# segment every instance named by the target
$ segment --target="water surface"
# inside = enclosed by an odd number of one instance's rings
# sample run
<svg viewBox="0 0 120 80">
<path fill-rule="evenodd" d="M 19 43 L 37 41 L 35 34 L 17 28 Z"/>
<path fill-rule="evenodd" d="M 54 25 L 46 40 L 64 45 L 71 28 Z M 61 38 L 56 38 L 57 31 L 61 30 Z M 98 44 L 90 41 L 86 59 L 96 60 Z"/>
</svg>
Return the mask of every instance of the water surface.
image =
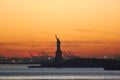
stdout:
<svg viewBox="0 0 120 80">
<path fill-rule="evenodd" d="M 15 79 L 17 79 L 22 80 L 27 79 L 31 80 L 30 79 L 55 79 L 53 80 L 60 79 L 62 80 L 65 79 L 63 80 L 68 79 L 66 80 L 70 79 L 73 80 L 77 79 L 82 80 L 120 80 L 120 71 L 104 71 L 103 68 L 26 68 L 28 67 L 27 63 L 26 65 L 8 65 L 10 64 L 2 65 L 1 63 L 0 68 L 0 79 L 12 79 L 10 80 Z M 33 65 L 39 65 L 37 64 L 30 64 Z"/>
</svg>

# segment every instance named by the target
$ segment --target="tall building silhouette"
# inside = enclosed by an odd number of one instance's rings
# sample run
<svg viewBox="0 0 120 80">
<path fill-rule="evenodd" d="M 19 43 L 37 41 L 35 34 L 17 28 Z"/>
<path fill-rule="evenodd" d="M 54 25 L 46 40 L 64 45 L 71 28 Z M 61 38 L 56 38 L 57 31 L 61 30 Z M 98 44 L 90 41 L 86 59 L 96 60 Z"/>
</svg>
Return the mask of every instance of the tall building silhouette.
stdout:
<svg viewBox="0 0 120 80">
<path fill-rule="evenodd" d="M 55 63 L 58 64 L 62 63 L 63 61 L 62 52 L 60 48 L 60 43 L 61 43 L 58 37 L 56 36 L 58 35 L 55 35 L 56 39 L 56 49 L 57 47 L 55 58 Z"/>
</svg>

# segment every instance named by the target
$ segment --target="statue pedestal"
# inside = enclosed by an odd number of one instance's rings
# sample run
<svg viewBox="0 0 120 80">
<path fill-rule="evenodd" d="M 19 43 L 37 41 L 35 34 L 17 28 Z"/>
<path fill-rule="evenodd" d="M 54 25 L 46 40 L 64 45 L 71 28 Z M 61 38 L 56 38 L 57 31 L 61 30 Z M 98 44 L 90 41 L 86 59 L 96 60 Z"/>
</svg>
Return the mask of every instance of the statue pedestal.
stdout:
<svg viewBox="0 0 120 80">
<path fill-rule="evenodd" d="M 60 50 L 58 51 L 56 51 L 55 61 L 53 62 L 58 63 L 62 63 L 63 62 L 62 51 Z"/>
</svg>

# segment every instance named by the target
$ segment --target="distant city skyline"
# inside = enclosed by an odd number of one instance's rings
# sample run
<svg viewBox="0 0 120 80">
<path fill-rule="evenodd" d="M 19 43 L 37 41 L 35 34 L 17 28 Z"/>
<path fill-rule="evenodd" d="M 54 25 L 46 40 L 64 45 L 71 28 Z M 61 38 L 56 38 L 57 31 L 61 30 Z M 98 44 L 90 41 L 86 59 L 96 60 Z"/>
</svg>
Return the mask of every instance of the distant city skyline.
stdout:
<svg viewBox="0 0 120 80">
<path fill-rule="evenodd" d="M 69 51 L 75 54 L 76 55 L 84 57 L 90 57 L 109 56 L 120 55 L 120 1 L 118 0 L 0 0 L 0 51 L 0 55 L 3 56 L 15 56 L 20 57 L 29 56 L 28 52 L 31 51 L 33 52 L 42 51 L 48 52 L 49 54 L 54 55 L 56 50 L 56 46 L 54 35 L 57 33 L 61 40 L 61 47 L 62 51 Z"/>
</svg>

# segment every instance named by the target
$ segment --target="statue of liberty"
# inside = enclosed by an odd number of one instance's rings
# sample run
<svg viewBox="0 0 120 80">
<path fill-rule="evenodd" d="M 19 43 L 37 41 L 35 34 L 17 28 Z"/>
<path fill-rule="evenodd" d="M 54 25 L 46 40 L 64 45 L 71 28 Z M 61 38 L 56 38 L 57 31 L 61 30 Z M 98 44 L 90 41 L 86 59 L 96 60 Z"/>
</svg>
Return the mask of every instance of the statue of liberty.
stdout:
<svg viewBox="0 0 120 80">
<path fill-rule="evenodd" d="M 56 36 L 58 35 L 55 35 L 57 42 L 56 41 L 57 46 L 56 44 L 57 48 L 57 50 L 60 50 L 60 41 L 58 37 Z"/>
<path fill-rule="evenodd" d="M 55 59 L 55 63 L 59 63 L 58 64 L 62 62 L 63 60 L 62 56 L 62 52 L 60 48 L 60 41 L 58 37 L 57 36 L 56 34 L 55 37 L 57 42 L 56 43 L 56 47 L 57 47 Z"/>
</svg>

